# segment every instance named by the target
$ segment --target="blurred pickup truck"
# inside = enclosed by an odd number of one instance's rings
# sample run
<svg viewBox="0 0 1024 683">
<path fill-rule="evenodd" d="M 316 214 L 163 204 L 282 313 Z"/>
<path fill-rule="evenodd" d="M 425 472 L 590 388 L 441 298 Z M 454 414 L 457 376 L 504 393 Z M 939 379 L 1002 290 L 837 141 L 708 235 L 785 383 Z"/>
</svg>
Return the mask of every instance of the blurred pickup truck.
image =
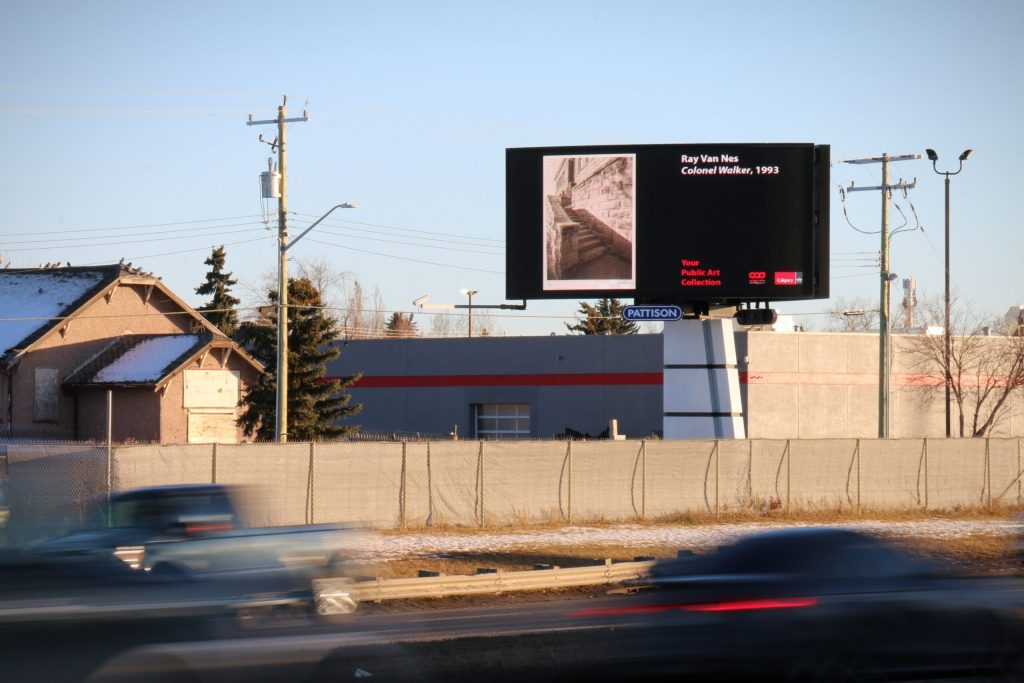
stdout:
<svg viewBox="0 0 1024 683">
<path fill-rule="evenodd" d="M 218 584 L 228 592 L 242 594 L 255 606 L 254 596 L 261 596 L 267 606 L 289 602 L 312 602 L 312 579 L 328 576 L 344 576 L 344 558 L 357 532 L 345 527 L 331 524 L 245 528 L 237 503 L 237 490 L 223 485 L 206 484 L 150 487 L 123 491 L 98 499 L 90 509 L 83 526 L 62 537 L 37 543 L 27 550 L 37 559 L 69 566 L 80 565 L 95 574 L 97 567 L 108 567 L 103 573 L 143 575 L 153 580 Z"/>
</svg>

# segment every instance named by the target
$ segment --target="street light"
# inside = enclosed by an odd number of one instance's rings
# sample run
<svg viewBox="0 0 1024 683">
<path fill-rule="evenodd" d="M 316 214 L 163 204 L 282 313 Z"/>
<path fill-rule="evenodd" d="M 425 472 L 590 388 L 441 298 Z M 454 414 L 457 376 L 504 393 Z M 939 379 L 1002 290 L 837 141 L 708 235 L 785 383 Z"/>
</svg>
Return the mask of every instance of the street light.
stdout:
<svg viewBox="0 0 1024 683">
<path fill-rule="evenodd" d="M 469 289 L 461 289 L 461 293 L 468 296 L 468 337 L 471 339 L 473 330 L 472 321 L 473 295 L 478 293 L 478 291 Z"/>
<path fill-rule="evenodd" d="M 469 313 L 468 329 L 469 337 L 472 337 L 472 309 L 474 308 L 472 297 L 479 292 L 477 290 L 462 289 L 460 292 L 467 295 L 469 299 L 468 305 L 464 304 L 433 304 L 427 303 L 430 299 L 430 295 L 424 295 L 413 300 L 412 304 L 420 309 L 429 308 L 468 309 Z M 525 298 L 521 304 L 479 304 L 474 306 L 478 308 L 505 310 L 526 310 L 527 306 Z"/>
<path fill-rule="evenodd" d="M 938 171 L 937 166 L 938 156 L 934 149 L 926 149 L 927 158 L 933 162 L 933 169 L 937 174 L 945 176 L 945 292 L 944 349 L 945 391 L 945 434 L 948 439 L 951 435 L 951 386 L 952 382 L 950 365 L 951 360 L 950 302 L 950 176 L 959 174 L 963 168 L 963 163 L 972 153 L 973 149 L 966 149 L 959 157 L 959 165 L 956 172 Z"/>
<path fill-rule="evenodd" d="M 287 443 L 288 391 L 288 320 L 287 316 L 288 294 L 287 251 L 296 243 L 335 210 L 342 208 L 358 208 L 355 204 L 346 202 L 333 207 L 311 224 L 295 238 L 286 242 L 287 234 L 283 230 L 279 231 L 277 332 L 277 370 L 276 393 L 275 442 Z"/>
</svg>

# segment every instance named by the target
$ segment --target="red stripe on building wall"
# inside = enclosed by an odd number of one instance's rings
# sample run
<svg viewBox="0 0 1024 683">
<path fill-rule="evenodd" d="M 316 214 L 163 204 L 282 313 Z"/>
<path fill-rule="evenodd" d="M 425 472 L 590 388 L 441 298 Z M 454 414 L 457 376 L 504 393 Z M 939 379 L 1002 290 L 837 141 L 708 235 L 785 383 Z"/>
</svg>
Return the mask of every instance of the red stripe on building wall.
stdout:
<svg viewBox="0 0 1024 683">
<path fill-rule="evenodd" d="M 545 374 L 498 374 L 476 375 L 364 376 L 353 385 L 356 388 L 400 388 L 494 386 L 593 386 L 616 385 L 662 385 L 662 372 L 647 372 L 645 373 L 567 373 Z"/>
<path fill-rule="evenodd" d="M 364 376 L 352 386 L 358 388 L 437 388 L 499 386 L 659 386 L 663 384 L 663 374 L 659 372 L 639 372 L 635 373 L 577 373 L 519 374 L 429 375 Z M 878 385 L 878 373 L 850 372 L 761 372 L 739 371 L 740 384 L 757 385 L 817 385 L 862 386 Z M 908 373 L 894 373 L 891 379 L 893 386 L 942 386 L 943 377 Z"/>
<path fill-rule="evenodd" d="M 748 372 L 740 372 L 740 383 L 754 385 L 824 385 L 843 386 L 877 386 L 880 378 L 877 372 Z M 945 383 L 942 375 L 930 375 L 919 373 L 893 373 L 889 379 L 893 386 L 919 387 L 926 386 L 941 386 Z"/>
</svg>

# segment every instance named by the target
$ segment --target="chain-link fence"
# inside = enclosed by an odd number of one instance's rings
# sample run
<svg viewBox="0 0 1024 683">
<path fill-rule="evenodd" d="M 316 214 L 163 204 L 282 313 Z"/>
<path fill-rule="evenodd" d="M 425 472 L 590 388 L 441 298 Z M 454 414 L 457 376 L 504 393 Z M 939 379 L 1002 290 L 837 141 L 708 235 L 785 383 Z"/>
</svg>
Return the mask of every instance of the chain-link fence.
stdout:
<svg viewBox="0 0 1024 683">
<path fill-rule="evenodd" d="M 254 525 L 354 523 L 380 528 L 456 525 L 481 526 L 647 520 L 684 515 L 719 515 L 742 511 L 791 510 L 867 511 L 874 510 L 940 510 L 1022 505 L 1022 438 L 994 439 L 630 441 L 421 441 L 112 447 L 78 444 L 0 444 L 0 476 L 10 509 L 9 534 L 14 539 L 26 519 L 52 533 L 81 519 L 91 498 L 106 492 L 142 486 L 212 482 L 236 485 L 246 493 L 247 521 Z"/>
</svg>

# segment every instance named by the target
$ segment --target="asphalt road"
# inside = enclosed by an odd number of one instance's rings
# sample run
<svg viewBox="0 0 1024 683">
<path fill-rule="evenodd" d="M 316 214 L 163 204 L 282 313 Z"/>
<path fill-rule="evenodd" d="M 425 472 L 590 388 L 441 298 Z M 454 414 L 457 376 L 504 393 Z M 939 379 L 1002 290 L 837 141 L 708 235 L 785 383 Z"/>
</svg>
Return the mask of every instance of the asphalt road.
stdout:
<svg viewBox="0 0 1024 683">
<path fill-rule="evenodd" d="M 575 611 L 632 600 L 631 596 L 622 596 L 497 606 L 352 615 L 330 624 L 313 623 L 309 617 L 277 617 L 243 627 L 230 619 L 174 620 L 143 620 L 130 622 L 79 624 L 36 628 L 31 631 L 1 634 L 5 681 L 227 681 L 301 681 L 340 680 L 374 673 L 376 680 L 424 680 L 479 667 L 479 653 L 498 647 L 506 654 L 510 643 L 504 637 L 538 636 L 551 642 L 539 649 L 534 641 L 518 655 L 521 660 L 542 657 L 545 648 L 563 647 L 549 635 L 580 631 L 580 640 L 594 624 L 582 624 L 571 616 Z M 467 643 L 458 639 L 483 637 L 484 643 Z M 434 661 L 444 651 L 441 670 Z M 436 671 L 428 676 L 424 667 L 428 665 Z"/>
<path fill-rule="evenodd" d="M 220 619 L 176 623 L 140 622 L 131 625 L 39 631 L 14 651 L 6 647 L 4 680 L 91 681 L 111 683 L 130 681 L 189 681 L 219 683 L 242 681 L 336 681 L 367 677 L 377 681 L 533 681 L 591 679 L 634 679 L 644 672 L 657 681 L 665 674 L 650 657 L 635 660 L 647 670 L 622 669 L 631 656 L 630 647 L 648 644 L 637 635 L 646 618 L 642 608 L 648 594 L 589 597 L 505 605 L 355 614 L 328 625 L 305 618 L 280 617 L 240 627 L 237 622 Z M 1001 580 L 1007 601 L 1024 607 L 1024 592 L 1015 580 Z M 701 630 L 707 615 L 686 616 L 685 628 Z"/>
</svg>

